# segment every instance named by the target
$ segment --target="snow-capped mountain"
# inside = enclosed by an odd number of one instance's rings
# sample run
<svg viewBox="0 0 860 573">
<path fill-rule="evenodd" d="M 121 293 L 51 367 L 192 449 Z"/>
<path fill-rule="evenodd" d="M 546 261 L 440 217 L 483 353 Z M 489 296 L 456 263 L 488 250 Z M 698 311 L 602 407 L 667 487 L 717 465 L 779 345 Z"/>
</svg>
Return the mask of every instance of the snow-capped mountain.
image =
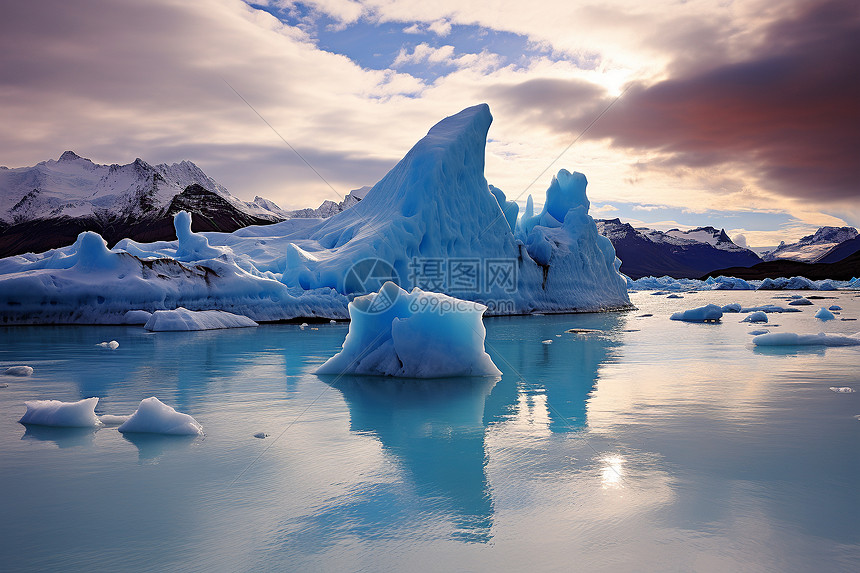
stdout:
<svg viewBox="0 0 860 573">
<path fill-rule="evenodd" d="M 273 203 L 264 199 L 250 203 L 241 201 L 189 160 L 180 163 L 151 165 L 139 158 L 126 165 L 105 165 L 97 164 L 70 151 L 65 151 L 57 161 L 48 160 L 31 167 L 12 168 L 0 167 L 0 220 L 8 224 L 17 224 L 43 219 L 91 217 L 102 220 L 119 219 L 138 219 L 152 216 L 157 211 L 166 209 L 174 197 L 183 192 L 189 185 L 197 184 L 219 196 L 239 211 L 252 216 L 273 221 L 285 219 L 282 211 Z"/>
<path fill-rule="evenodd" d="M 597 220 L 598 232 L 611 240 L 622 263 L 621 271 L 634 279 L 644 276 L 660 276 L 667 275 L 677 278 L 696 278 L 714 269 L 734 266 L 747 267 L 761 262 L 761 258 L 753 252 L 734 243 L 724 231 L 708 226 L 685 231 L 677 229 L 665 231 L 643 228 L 638 229 L 617 219 Z"/>
<path fill-rule="evenodd" d="M 353 190 L 345 196 L 343 201 L 336 203 L 330 200 L 325 200 L 318 208 L 314 209 L 307 208 L 288 212 L 286 218 L 328 218 L 345 210 L 359 203 L 371 188 L 370 186 L 365 186 L 358 189 Z"/>
<path fill-rule="evenodd" d="M 832 251 L 841 244 L 853 240 L 858 237 L 858 231 L 853 227 L 835 227 L 825 226 L 820 228 L 812 235 L 805 236 L 795 243 L 787 244 L 783 242 L 774 250 L 763 253 L 762 257 L 764 261 L 770 261 L 782 259 L 786 259 L 809 263 L 822 261 Z M 846 252 L 844 256 L 850 255 L 853 251 Z"/>
<path fill-rule="evenodd" d="M 14 168 L 0 167 L 0 256 L 29 252 L 41 252 L 66 244 L 84 230 L 98 231 L 111 243 L 125 237 L 147 240 L 173 239 L 172 216 L 181 209 L 196 214 L 195 230 L 230 231 L 252 224 L 265 224 L 279 221 L 292 216 L 271 201 L 258 197 L 250 203 L 237 198 L 192 162 L 152 165 L 139 158 L 129 164 L 100 165 L 67 150 L 56 161 L 48 160 L 31 167 Z"/>
</svg>

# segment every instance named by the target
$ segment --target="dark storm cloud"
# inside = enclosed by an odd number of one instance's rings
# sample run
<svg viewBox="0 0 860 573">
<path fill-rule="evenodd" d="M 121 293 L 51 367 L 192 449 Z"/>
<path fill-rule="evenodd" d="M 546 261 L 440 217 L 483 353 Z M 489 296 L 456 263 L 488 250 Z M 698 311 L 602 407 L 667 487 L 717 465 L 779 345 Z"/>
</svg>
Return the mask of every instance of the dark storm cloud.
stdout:
<svg viewBox="0 0 860 573">
<path fill-rule="evenodd" d="M 819 202 L 852 200 L 860 194 L 860 5 L 854 0 L 830 0 L 805 3 L 764 29 L 759 43 L 747 58 L 696 70 L 685 57 L 685 65 L 673 68 L 678 75 L 650 86 L 633 85 L 621 100 L 586 133 L 589 138 L 608 138 L 616 148 L 665 152 L 668 157 L 661 166 L 709 167 L 735 163 L 752 172 L 764 188 L 789 196 Z M 598 96 L 574 82 L 548 84 L 550 89 L 533 89 L 541 86 L 536 81 L 495 91 L 509 105 L 525 110 L 560 132 L 578 135 L 611 100 L 604 94 Z M 574 99 L 564 102 L 565 91 Z"/>
</svg>

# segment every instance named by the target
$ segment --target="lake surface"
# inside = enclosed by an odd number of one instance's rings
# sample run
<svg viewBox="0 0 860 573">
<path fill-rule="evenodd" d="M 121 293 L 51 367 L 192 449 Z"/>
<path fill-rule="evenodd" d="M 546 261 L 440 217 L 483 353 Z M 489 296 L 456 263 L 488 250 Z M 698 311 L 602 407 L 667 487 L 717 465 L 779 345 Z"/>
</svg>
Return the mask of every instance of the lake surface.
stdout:
<svg viewBox="0 0 860 573">
<path fill-rule="evenodd" d="M 719 325 L 670 322 L 670 313 L 708 303 L 785 304 L 783 292 L 715 292 L 685 294 L 682 300 L 636 292 L 630 296 L 639 309 L 624 313 L 487 318 L 487 350 L 504 374 L 500 379 L 407 380 L 317 377 L 312 371 L 341 347 L 347 324 L 267 325 L 258 328 L 190 333 L 149 333 L 139 327 L 0 327 L 0 370 L 22 363 L 36 368 L 31 378 L 0 377 L 0 455 L 0 568 L 4 571 L 526 571 L 855 571 L 860 569 L 860 373 L 858 348 L 754 349 L 744 315 L 726 314 Z M 207 434 L 199 438 L 123 435 L 108 426 L 94 431 L 18 425 L 28 399 L 76 400 L 100 396 L 98 414 L 131 414 L 141 399 L 152 396 L 198 419 Z M 770 314 L 771 331 L 857 333 L 860 315 L 858 292 L 821 293 L 829 298 L 794 314 Z M 818 307 L 842 305 L 838 320 L 824 323 L 812 317 Z M 114 352 L 94 344 L 115 339 L 121 344 Z M 598 329 L 599 333 L 567 334 L 569 328 Z M 858 393 L 836 393 L 830 387 L 851 387 Z"/>
</svg>

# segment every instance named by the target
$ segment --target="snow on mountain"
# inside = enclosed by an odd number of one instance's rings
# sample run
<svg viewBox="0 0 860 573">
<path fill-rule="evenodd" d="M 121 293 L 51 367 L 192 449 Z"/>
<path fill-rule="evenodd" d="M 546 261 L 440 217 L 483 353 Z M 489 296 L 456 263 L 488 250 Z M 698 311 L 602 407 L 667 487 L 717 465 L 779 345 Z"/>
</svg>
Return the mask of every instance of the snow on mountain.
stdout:
<svg viewBox="0 0 860 573">
<path fill-rule="evenodd" d="M 233 196 L 229 191 L 191 162 L 152 165 L 140 159 L 125 165 L 103 165 L 97 164 L 70 151 L 65 151 L 57 161 L 49 160 L 30 167 L 0 169 L 0 221 L 9 224 L 66 217 L 77 218 L 90 217 L 102 220 L 147 218 L 166 210 L 173 198 L 192 184 L 196 184 L 218 195 L 239 211 L 259 218 L 275 221 L 283 219 L 283 212 L 270 201 L 247 203 Z"/>
<path fill-rule="evenodd" d="M 750 266 L 762 261 L 755 253 L 734 243 L 724 231 L 708 226 L 685 231 L 674 229 L 665 232 L 646 228 L 636 228 L 617 219 L 597 220 L 598 232 L 611 240 L 622 262 L 621 271 L 634 279 L 646 276 L 660 276 L 667 275 L 677 278 L 688 278 L 699 277 L 714 269 L 735 266 Z"/>
<path fill-rule="evenodd" d="M 500 190 L 491 191 L 483 174 L 486 139 L 492 116 L 484 103 L 439 121 L 359 203 L 324 220 L 295 218 L 265 226 L 244 228 L 232 233 L 197 233 L 191 231 L 191 217 L 178 213 L 174 220 L 178 240 L 142 243 L 124 238 L 111 251 L 97 233 L 83 232 L 74 245 L 46 252 L 0 259 L 0 323 L 121 323 L 127 311 L 184 308 L 191 310 L 219 309 L 262 321 L 302 317 L 346 318 L 349 299 L 379 288 L 383 280 L 395 279 L 403 288 L 440 292 L 486 305 L 490 314 L 518 314 L 536 311 L 592 311 L 630 307 L 626 284 L 610 241 L 600 236 L 588 210 L 584 175 L 561 170 L 549 186 L 544 210 L 536 216 L 530 209 L 513 229 L 509 220 L 510 204 Z"/>
<path fill-rule="evenodd" d="M 317 209 L 303 209 L 287 212 L 285 218 L 328 218 L 341 212 L 357 204 L 362 200 L 371 187 L 365 186 L 358 189 L 350 191 L 341 202 L 336 203 L 330 200 L 325 200 Z"/>
<path fill-rule="evenodd" d="M 763 261 L 769 261 L 785 259 L 811 263 L 818 262 L 825 258 L 830 252 L 842 243 L 855 239 L 858 235 L 858 231 L 853 227 L 838 227 L 822 226 L 814 234 L 803 237 L 795 243 L 787 244 L 782 241 L 777 248 L 762 255 Z M 850 251 L 845 256 L 851 255 Z"/>
</svg>

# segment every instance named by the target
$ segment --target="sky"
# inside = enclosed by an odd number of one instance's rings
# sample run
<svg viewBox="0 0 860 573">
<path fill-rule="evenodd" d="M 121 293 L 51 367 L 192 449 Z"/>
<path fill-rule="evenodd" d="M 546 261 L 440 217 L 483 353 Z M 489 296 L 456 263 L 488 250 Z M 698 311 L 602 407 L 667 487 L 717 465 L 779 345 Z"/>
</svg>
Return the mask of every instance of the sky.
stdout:
<svg viewBox="0 0 860 573">
<path fill-rule="evenodd" d="M 522 204 L 531 193 L 539 205 L 554 173 L 563 168 L 587 175 L 593 216 L 664 229 L 713 225 L 755 248 L 793 241 L 823 225 L 860 225 L 860 9 L 856 0 L 686 0 L 557 0 L 476 2 L 469 0 L 258 0 L 149 0 L 145 2 L 35 0 L 4 5 L 0 28 L 0 163 L 15 168 L 57 158 L 68 148 L 98 163 L 127 163 L 139 157 L 151 163 L 191 160 L 243 200 L 263 196 L 286 208 L 312 207 L 379 180 L 437 121 L 475 103 L 488 102 L 494 117 L 487 145 L 486 179 Z"/>
</svg>

